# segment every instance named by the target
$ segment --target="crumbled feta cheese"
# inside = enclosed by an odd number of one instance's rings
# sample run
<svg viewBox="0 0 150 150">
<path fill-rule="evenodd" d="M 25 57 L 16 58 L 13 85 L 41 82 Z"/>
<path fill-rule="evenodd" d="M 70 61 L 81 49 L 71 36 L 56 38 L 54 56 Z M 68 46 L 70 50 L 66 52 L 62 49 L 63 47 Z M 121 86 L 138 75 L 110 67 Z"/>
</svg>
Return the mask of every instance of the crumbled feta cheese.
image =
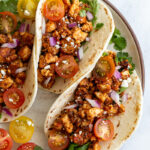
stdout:
<svg viewBox="0 0 150 150">
<path fill-rule="evenodd" d="M 62 20 L 65 21 L 65 17 L 63 17 Z"/>
<path fill-rule="evenodd" d="M 11 98 L 9 98 L 9 102 L 13 102 L 13 99 Z"/>
<path fill-rule="evenodd" d="M 60 45 L 55 45 L 55 48 L 58 49 L 60 48 Z"/>
<path fill-rule="evenodd" d="M 2 79 L 0 79 L 0 82 L 4 80 Z"/>
<path fill-rule="evenodd" d="M 68 64 L 68 61 L 67 60 L 63 60 L 62 63 L 67 64 Z"/>
<path fill-rule="evenodd" d="M 44 67 L 45 70 L 50 69 L 50 65 L 48 65 Z"/>
<path fill-rule="evenodd" d="M 29 16 L 30 16 L 30 12 L 27 10 L 25 10 L 24 13 L 24 15 Z"/>
<path fill-rule="evenodd" d="M 3 77 L 7 74 L 6 73 L 4 70 L 1 70 L 2 77 Z"/>
<path fill-rule="evenodd" d="M 56 62 L 56 66 L 60 65 L 58 64 L 60 63 Z"/>
<path fill-rule="evenodd" d="M 67 46 L 67 44 L 65 44 L 64 47 L 65 49 Z"/>
<path fill-rule="evenodd" d="M 65 36 L 63 35 L 60 36 L 63 38 L 65 38 Z"/>
<path fill-rule="evenodd" d="M 121 79 L 119 79 L 119 81 L 124 81 Z"/>
<path fill-rule="evenodd" d="M 60 43 L 58 40 L 57 44 L 59 45 Z"/>
<path fill-rule="evenodd" d="M 71 45 L 74 46 L 74 42 L 71 42 Z"/>
<path fill-rule="evenodd" d="M 128 87 L 128 81 L 127 80 L 123 80 L 122 85 L 121 83 L 121 87 Z"/>
<path fill-rule="evenodd" d="M 71 39 L 71 37 L 67 37 L 66 40 L 69 42 Z"/>
<path fill-rule="evenodd" d="M 83 134 L 82 133 L 82 131 L 79 131 L 79 135 Z"/>
</svg>

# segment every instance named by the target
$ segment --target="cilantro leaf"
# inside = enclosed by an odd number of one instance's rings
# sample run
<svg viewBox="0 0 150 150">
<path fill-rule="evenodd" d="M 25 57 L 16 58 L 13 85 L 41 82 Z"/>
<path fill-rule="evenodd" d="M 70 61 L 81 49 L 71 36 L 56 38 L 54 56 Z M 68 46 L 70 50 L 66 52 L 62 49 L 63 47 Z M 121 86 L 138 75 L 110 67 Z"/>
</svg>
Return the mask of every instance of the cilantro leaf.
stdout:
<svg viewBox="0 0 150 150">
<path fill-rule="evenodd" d="M 73 143 L 72 143 L 68 146 L 70 147 L 66 150 L 74 150 L 77 146 L 78 148 L 78 145 Z"/>
<path fill-rule="evenodd" d="M 87 143 L 80 147 L 74 149 L 77 150 L 87 150 L 90 144 L 90 142 Z"/>
<path fill-rule="evenodd" d="M 102 28 L 104 25 L 103 23 L 97 23 L 95 29 L 96 31 Z"/>
<path fill-rule="evenodd" d="M 119 92 L 117 93 L 120 94 L 126 90 L 128 88 L 126 87 L 121 87 Z"/>
<path fill-rule="evenodd" d="M 82 9 L 80 11 L 80 15 L 81 17 L 85 17 L 86 15 L 86 10 Z"/>
<path fill-rule="evenodd" d="M 108 56 L 108 53 L 106 52 L 104 52 L 102 56 L 105 57 L 103 56 Z"/>
<path fill-rule="evenodd" d="M 39 146 L 35 146 L 34 149 L 35 150 L 44 150 Z"/>
<path fill-rule="evenodd" d="M 7 11 L 9 11 L 15 14 L 17 14 L 17 4 L 18 0 L 0 0 L 0 12 Z"/>
</svg>

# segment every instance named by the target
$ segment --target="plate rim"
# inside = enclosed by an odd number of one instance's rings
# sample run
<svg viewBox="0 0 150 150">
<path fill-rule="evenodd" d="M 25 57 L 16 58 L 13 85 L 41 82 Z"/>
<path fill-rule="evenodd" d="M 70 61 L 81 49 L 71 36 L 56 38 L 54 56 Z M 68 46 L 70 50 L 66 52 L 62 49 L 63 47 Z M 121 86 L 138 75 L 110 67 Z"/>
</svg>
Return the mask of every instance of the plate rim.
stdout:
<svg viewBox="0 0 150 150">
<path fill-rule="evenodd" d="M 120 11 L 119 9 L 114 6 L 111 2 L 107 0 L 103 0 L 106 4 L 112 8 L 119 16 L 125 24 L 130 32 L 135 42 L 138 52 L 140 59 L 141 73 L 142 81 L 141 85 L 142 83 L 143 94 L 145 90 L 145 69 L 143 56 L 141 47 L 138 40 L 136 35 L 131 26 L 127 20 Z"/>
</svg>

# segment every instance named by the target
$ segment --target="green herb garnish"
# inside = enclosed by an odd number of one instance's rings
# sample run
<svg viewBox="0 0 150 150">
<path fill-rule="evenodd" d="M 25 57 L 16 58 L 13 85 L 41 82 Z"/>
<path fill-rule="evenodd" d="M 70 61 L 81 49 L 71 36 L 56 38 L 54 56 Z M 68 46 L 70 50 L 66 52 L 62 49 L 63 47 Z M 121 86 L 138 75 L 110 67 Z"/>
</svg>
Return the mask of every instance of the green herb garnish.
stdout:
<svg viewBox="0 0 150 150">
<path fill-rule="evenodd" d="M 104 58 L 104 56 L 108 56 L 109 54 L 106 52 L 105 51 L 102 55 Z"/>
<path fill-rule="evenodd" d="M 15 14 L 17 14 L 17 4 L 18 0 L 0 0 L 0 12 L 7 11 L 9 11 Z"/>
<path fill-rule="evenodd" d="M 74 149 L 77 150 L 88 150 L 88 148 L 90 144 L 90 142 L 89 142 L 84 145 L 80 147 Z"/>
<path fill-rule="evenodd" d="M 128 88 L 126 87 L 121 87 L 119 92 L 117 93 L 120 94 L 126 90 Z"/>
<path fill-rule="evenodd" d="M 0 114 L 0 120 L 2 118 L 2 114 Z"/>
<path fill-rule="evenodd" d="M 44 150 L 39 146 L 35 146 L 34 149 L 35 150 Z"/>
<path fill-rule="evenodd" d="M 81 17 L 85 17 L 86 15 L 86 10 L 82 9 L 80 11 L 80 15 Z"/>
<path fill-rule="evenodd" d="M 79 145 L 72 143 L 68 146 L 70 147 L 66 150 L 75 150 L 76 146 L 77 148 L 78 146 Z"/>
<path fill-rule="evenodd" d="M 102 28 L 104 25 L 103 23 L 97 23 L 95 29 L 96 31 Z"/>
<path fill-rule="evenodd" d="M 77 58 L 75 58 L 76 62 L 79 62 L 79 59 Z"/>
</svg>

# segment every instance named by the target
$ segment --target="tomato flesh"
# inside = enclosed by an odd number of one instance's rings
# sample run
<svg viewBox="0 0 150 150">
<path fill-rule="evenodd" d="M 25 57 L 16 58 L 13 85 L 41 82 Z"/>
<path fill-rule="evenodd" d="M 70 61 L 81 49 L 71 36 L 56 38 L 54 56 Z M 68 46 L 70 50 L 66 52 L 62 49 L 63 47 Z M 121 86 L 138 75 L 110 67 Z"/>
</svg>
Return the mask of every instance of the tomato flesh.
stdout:
<svg viewBox="0 0 150 150">
<path fill-rule="evenodd" d="M 43 15 L 48 19 L 52 21 L 59 21 L 60 19 L 64 17 L 65 13 L 65 11 L 64 4 L 62 0 L 46 0 L 46 2 L 44 4 L 43 11 Z"/>
<path fill-rule="evenodd" d="M 99 138 L 104 141 L 108 141 L 112 139 L 114 134 L 114 128 L 113 123 L 109 120 L 104 119 L 101 119 L 97 120 L 94 126 L 94 133 L 97 138 Z"/>
<path fill-rule="evenodd" d="M 22 146 L 19 146 L 17 150 L 34 150 L 34 149 L 36 145 L 36 144 L 29 142 L 31 143 L 27 143 L 20 145 Z"/>
<path fill-rule="evenodd" d="M 0 12 L 0 32 L 5 33 L 9 33 L 13 31 L 15 29 L 16 29 L 17 24 L 17 20 L 16 16 L 12 13 L 7 11 L 3 12 Z"/>
<path fill-rule="evenodd" d="M 59 132 L 54 131 L 56 130 L 51 130 L 49 134 L 49 138 L 48 143 L 49 147 L 53 150 L 63 150 L 67 148 L 69 144 L 69 140 L 67 136 L 66 135 Z"/>
<path fill-rule="evenodd" d="M 12 140 L 7 131 L 1 128 L 0 129 L 0 150 L 11 150 L 13 145 L 13 144 Z"/>
<path fill-rule="evenodd" d="M 71 78 L 78 72 L 79 68 L 79 67 L 75 60 L 73 56 L 67 55 L 63 55 L 65 56 L 61 56 L 56 63 L 55 68 L 55 70 L 60 77 L 65 78 Z"/>
<path fill-rule="evenodd" d="M 16 143 L 27 143 L 32 137 L 34 130 L 34 125 L 33 121 L 29 118 L 24 116 L 22 116 L 17 119 L 11 122 L 9 126 L 9 131 L 11 136 Z"/>
<path fill-rule="evenodd" d="M 112 77 L 115 71 L 115 64 L 113 58 L 110 56 L 105 56 L 101 58 L 98 62 L 93 72 L 94 77 L 96 77 L 98 79 L 104 81 L 102 80 L 107 80 L 107 79 Z"/>
<path fill-rule="evenodd" d="M 5 93 L 4 91 L 3 98 L 4 102 L 8 108 L 14 109 L 18 108 L 23 105 L 23 104 L 25 100 L 25 98 L 23 92 L 17 88 L 12 88 L 8 89 Z"/>
</svg>

